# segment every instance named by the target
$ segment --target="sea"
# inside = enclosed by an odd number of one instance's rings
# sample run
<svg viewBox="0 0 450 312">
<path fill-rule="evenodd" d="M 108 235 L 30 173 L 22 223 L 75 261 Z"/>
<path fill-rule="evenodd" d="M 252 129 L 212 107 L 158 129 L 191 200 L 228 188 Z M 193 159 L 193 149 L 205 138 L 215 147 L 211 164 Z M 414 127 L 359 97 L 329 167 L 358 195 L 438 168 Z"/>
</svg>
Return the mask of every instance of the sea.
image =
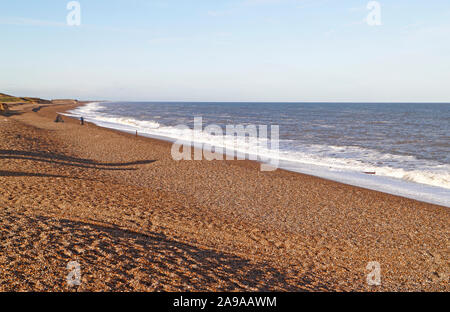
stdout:
<svg viewBox="0 0 450 312">
<path fill-rule="evenodd" d="M 92 102 L 68 112 L 68 116 L 79 117 L 100 126 L 160 139 L 171 141 L 194 139 L 196 144 L 223 147 L 225 142 L 233 142 L 235 149 L 263 159 L 276 157 L 280 168 L 312 175 L 344 183 L 450 207 L 450 104 L 442 103 L 291 103 L 205 102 Z M 254 126 L 267 126 L 268 138 L 261 137 L 255 140 L 226 136 L 226 127 L 231 125 Z M 211 124 L 223 128 L 224 137 L 194 128 L 194 117 L 201 117 L 203 129 Z M 269 142 L 275 125 L 279 128 L 277 152 Z"/>
</svg>

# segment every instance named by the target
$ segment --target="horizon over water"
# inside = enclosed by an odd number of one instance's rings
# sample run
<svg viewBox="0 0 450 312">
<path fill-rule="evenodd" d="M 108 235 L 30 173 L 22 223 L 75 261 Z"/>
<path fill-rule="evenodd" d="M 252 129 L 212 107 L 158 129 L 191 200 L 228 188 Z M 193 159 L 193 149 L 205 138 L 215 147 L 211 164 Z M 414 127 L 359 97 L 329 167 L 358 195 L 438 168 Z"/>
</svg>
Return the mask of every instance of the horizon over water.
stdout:
<svg viewBox="0 0 450 312">
<path fill-rule="evenodd" d="M 443 205 L 450 207 L 450 103 L 333 103 L 319 102 L 311 103 L 241 102 L 93 102 L 70 111 L 68 115 L 76 117 L 84 116 L 85 120 L 101 126 L 129 132 L 137 131 L 142 135 L 160 138 L 171 141 L 186 138 L 186 133 L 174 127 L 180 124 L 188 125 L 192 130 L 194 117 L 203 117 L 203 126 L 214 124 L 221 126 L 224 131 L 226 125 L 268 125 L 270 134 L 270 125 L 279 125 L 279 150 L 280 168 L 309 174 L 345 183 Z M 221 146 L 219 142 L 211 135 L 197 135 L 198 142 Z M 249 143 L 239 141 L 251 151 L 257 151 L 260 155 L 269 156 L 274 154 Z M 368 175 L 363 172 L 376 172 L 376 175 Z"/>
</svg>

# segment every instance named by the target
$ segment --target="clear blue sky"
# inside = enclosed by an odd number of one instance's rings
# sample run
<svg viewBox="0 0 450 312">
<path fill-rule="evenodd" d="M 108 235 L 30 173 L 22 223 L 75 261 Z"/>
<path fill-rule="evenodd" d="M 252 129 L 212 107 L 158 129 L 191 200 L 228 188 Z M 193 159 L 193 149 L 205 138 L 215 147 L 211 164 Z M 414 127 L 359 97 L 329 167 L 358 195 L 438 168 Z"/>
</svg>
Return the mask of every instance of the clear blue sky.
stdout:
<svg viewBox="0 0 450 312">
<path fill-rule="evenodd" d="M 0 91 L 17 95 L 51 98 L 67 97 L 86 99 L 138 100 L 249 101 L 439 101 L 450 102 L 450 0 L 381 0 L 381 26 L 370 26 L 364 21 L 369 13 L 366 0 L 105 0 L 81 0 L 81 26 L 69 27 L 66 22 L 68 0 L 0 0 Z"/>
</svg>

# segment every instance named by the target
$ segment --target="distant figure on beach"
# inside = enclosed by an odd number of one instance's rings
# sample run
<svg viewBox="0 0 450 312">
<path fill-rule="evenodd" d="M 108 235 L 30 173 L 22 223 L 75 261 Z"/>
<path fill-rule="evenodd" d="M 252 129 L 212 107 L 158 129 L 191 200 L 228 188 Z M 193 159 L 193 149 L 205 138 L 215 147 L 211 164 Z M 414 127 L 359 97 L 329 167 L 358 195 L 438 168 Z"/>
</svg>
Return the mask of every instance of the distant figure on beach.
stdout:
<svg viewBox="0 0 450 312">
<path fill-rule="evenodd" d="M 84 118 L 82 117 L 80 117 L 80 124 L 83 125 L 84 125 Z"/>
<path fill-rule="evenodd" d="M 64 121 L 61 115 L 58 114 L 54 122 L 59 123 L 59 122 L 63 123 Z"/>
</svg>

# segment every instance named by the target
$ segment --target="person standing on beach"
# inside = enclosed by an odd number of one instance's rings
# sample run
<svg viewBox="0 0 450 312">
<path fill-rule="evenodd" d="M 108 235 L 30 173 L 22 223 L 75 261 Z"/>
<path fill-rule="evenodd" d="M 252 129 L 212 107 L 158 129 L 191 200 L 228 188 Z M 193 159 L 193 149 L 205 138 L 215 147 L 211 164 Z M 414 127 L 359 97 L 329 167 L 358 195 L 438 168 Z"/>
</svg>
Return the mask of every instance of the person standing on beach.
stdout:
<svg viewBox="0 0 450 312">
<path fill-rule="evenodd" d="M 57 123 L 63 123 L 64 121 L 61 115 L 59 114 L 57 114 L 57 116 L 54 122 Z"/>
<path fill-rule="evenodd" d="M 84 118 L 82 117 L 80 117 L 80 124 L 83 125 L 84 125 Z"/>
</svg>

